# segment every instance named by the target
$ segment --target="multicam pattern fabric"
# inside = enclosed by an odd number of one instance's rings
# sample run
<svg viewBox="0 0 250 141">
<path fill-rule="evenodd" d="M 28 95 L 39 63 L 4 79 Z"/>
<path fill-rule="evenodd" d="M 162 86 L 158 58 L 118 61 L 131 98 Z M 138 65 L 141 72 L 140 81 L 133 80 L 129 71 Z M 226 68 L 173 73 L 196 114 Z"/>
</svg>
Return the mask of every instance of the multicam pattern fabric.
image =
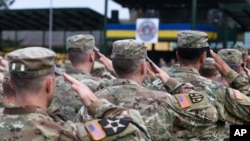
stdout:
<svg viewBox="0 0 250 141">
<path fill-rule="evenodd" d="M 134 81 L 130 80 L 122 79 L 113 80 L 112 85 L 106 88 L 100 90 L 95 93 L 98 97 L 106 99 L 116 105 L 122 106 L 123 107 L 137 109 L 141 114 L 144 118 L 144 120 L 152 140 L 168 140 L 172 138 L 174 132 L 178 138 L 187 139 L 200 139 L 207 136 L 211 134 L 215 128 L 213 126 L 217 120 L 217 112 L 215 108 L 211 104 L 210 100 L 204 95 L 200 93 L 194 92 L 187 93 L 179 96 L 177 95 L 174 96 L 164 92 L 149 90 L 143 87 L 139 84 Z M 191 101 L 195 99 L 189 97 L 193 94 L 197 101 L 192 103 Z M 185 108 L 181 108 L 180 104 L 184 104 L 181 106 L 189 106 Z M 180 102 L 183 97 L 184 103 Z"/>
<path fill-rule="evenodd" d="M 181 67 L 175 69 L 172 74 L 168 74 L 172 77 L 176 79 L 181 82 L 188 82 L 194 85 L 196 89 L 201 89 L 206 90 L 207 95 L 213 99 L 214 99 L 213 103 L 216 105 L 219 117 L 219 121 L 223 122 L 227 121 L 233 124 L 249 124 L 250 122 L 249 116 L 250 114 L 250 98 L 249 98 L 244 94 L 248 93 L 249 86 L 245 79 L 239 76 L 236 72 L 232 71 L 226 76 L 226 78 L 231 85 L 232 87 L 237 88 L 238 86 L 238 90 L 223 86 L 220 84 L 216 82 L 210 80 L 199 75 L 198 71 L 194 69 L 190 68 Z M 216 135 L 217 139 L 223 139 L 224 131 L 224 124 L 222 125 L 217 125 L 218 127 L 218 131 L 219 131 Z"/>
<path fill-rule="evenodd" d="M 59 141 L 91 141 L 93 140 L 89 133 L 86 129 L 84 123 L 74 123 L 70 121 L 66 122 L 54 122 L 47 114 L 43 112 L 41 108 L 33 106 L 27 106 L 23 107 L 9 107 L 4 109 L 4 115 L 0 117 L 0 136 L 1 140 L 35 141 L 33 140 L 44 141 Z M 95 117 L 100 115 L 104 118 L 117 118 L 118 120 L 121 118 L 125 119 L 126 118 L 129 123 L 126 128 L 122 132 L 112 136 L 107 136 L 102 140 L 106 141 L 115 140 L 127 141 L 125 140 L 140 141 L 144 141 L 149 140 L 148 138 L 147 131 L 139 114 L 137 111 L 114 107 L 113 105 L 109 103 L 105 100 L 100 100 L 103 104 L 98 109 L 97 107 Z M 108 110 L 110 112 L 104 112 Z"/>
<path fill-rule="evenodd" d="M 200 48 L 209 47 L 208 43 L 207 40 L 208 42 L 208 37 L 207 33 L 198 31 L 184 30 L 185 31 L 180 31 L 177 35 L 177 47 L 180 48 Z"/>
<path fill-rule="evenodd" d="M 95 61 L 93 70 L 91 72 L 92 77 L 93 76 L 102 78 L 107 79 L 113 79 L 114 75 L 113 77 L 112 74 L 108 71 L 106 70 L 104 65 L 98 61 Z"/>
<path fill-rule="evenodd" d="M 74 35 L 70 37 L 68 37 L 66 43 L 67 41 L 66 49 L 67 47 L 67 51 L 69 48 L 78 48 L 84 50 L 94 49 L 95 45 L 95 43 L 94 36 L 90 35 L 86 34 L 88 35 Z"/>
<path fill-rule="evenodd" d="M 69 83 L 65 82 L 63 77 L 61 76 L 59 77 L 57 77 L 56 92 L 56 93 L 53 100 L 51 104 L 51 106 L 54 106 L 59 107 L 59 108 L 63 113 L 65 115 L 66 119 L 73 121 L 74 120 L 77 113 L 80 109 L 82 105 L 79 95 L 71 89 L 71 85 Z M 105 83 L 103 79 L 96 77 L 94 77 L 84 71 L 71 68 L 66 68 L 66 73 L 88 86 L 93 92 L 104 87 L 104 85 L 101 85 Z"/>
<path fill-rule="evenodd" d="M 227 63 L 229 64 L 233 64 L 240 65 L 242 62 L 243 64 L 242 57 L 242 53 L 239 51 L 235 49 L 222 49 L 218 51 L 218 55 Z"/>
<path fill-rule="evenodd" d="M 147 47 L 145 46 L 141 43 L 135 40 L 131 39 L 127 39 L 123 40 L 114 41 L 113 46 L 111 57 L 112 59 L 116 58 L 117 59 L 129 59 L 134 60 L 145 59 L 147 56 Z"/>
</svg>

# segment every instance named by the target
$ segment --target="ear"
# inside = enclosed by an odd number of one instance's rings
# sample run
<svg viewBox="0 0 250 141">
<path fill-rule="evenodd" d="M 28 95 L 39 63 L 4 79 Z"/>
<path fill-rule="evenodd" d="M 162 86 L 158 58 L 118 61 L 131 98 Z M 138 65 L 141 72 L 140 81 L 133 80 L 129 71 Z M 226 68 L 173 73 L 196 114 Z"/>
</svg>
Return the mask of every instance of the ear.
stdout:
<svg viewBox="0 0 250 141">
<path fill-rule="evenodd" d="M 206 52 L 205 52 L 203 53 L 202 54 L 200 60 L 201 63 L 204 63 L 206 59 Z"/>
<path fill-rule="evenodd" d="M 55 86 L 54 82 L 55 84 L 55 78 L 51 76 L 48 76 L 45 82 L 46 84 L 45 83 L 46 89 L 47 94 L 49 94 L 53 92 Z"/>
<path fill-rule="evenodd" d="M 140 64 L 140 70 L 139 70 L 141 75 L 147 74 L 147 70 L 148 66 L 147 67 L 147 62 L 145 60 L 145 62 Z"/>
<path fill-rule="evenodd" d="M 92 61 L 94 64 L 95 59 L 95 55 L 94 51 L 91 51 L 89 55 L 89 59 L 91 63 Z"/>
</svg>

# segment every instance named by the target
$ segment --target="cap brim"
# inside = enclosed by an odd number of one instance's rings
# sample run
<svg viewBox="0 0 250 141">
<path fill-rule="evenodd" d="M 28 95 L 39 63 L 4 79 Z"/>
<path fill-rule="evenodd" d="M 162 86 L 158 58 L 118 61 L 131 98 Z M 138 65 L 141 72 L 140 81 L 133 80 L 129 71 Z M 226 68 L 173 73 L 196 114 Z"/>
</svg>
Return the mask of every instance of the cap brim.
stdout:
<svg viewBox="0 0 250 141">
<path fill-rule="evenodd" d="M 153 62 L 147 55 L 146 60 L 149 62 Z"/>
<path fill-rule="evenodd" d="M 100 50 L 96 47 L 94 47 L 94 51 L 99 52 Z"/>
<path fill-rule="evenodd" d="M 55 71 L 54 71 L 56 75 L 63 75 L 64 72 L 59 68 L 55 67 Z"/>
</svg>

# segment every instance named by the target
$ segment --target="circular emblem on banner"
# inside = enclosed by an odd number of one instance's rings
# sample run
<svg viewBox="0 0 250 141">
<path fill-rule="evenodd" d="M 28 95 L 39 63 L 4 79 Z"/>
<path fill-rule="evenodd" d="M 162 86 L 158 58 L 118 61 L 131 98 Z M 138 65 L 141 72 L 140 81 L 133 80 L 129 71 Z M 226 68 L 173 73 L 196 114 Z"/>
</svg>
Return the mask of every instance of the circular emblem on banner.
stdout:
<svg viewBox="0 0 250 141">
<path fill-rule="evenodd" d="M 145 20 L 147 21 L 143 21 L 139 26 L 138 30 L 138 34 L 141 39 L 145 41 L 149 41 L 153 39 L 156 35 L 157 31 L 156 25 L 154 24 L 155 23 L 149 20 Z"/>
</svg>

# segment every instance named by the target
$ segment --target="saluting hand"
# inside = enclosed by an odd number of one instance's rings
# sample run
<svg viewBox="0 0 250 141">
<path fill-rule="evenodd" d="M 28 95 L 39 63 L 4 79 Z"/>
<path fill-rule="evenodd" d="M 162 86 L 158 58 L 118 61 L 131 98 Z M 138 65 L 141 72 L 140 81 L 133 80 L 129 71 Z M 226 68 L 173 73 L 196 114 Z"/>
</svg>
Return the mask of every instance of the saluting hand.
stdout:
<svg viewBox="0 0 250 141">
<path fill-rule="evenodd" d="M 67 82 L 71 83 L 72 89 L 78 93 L 79 94 L 84 105 L 87 106 L 91 105 L 93 103 L 98 100 L 98 99 L 89 88 L 85 85 L 81 83 L 80 82 L 69 75 L 65 73 L 63 75 L 66 81 L 69 81 Z"/>
</svg>

